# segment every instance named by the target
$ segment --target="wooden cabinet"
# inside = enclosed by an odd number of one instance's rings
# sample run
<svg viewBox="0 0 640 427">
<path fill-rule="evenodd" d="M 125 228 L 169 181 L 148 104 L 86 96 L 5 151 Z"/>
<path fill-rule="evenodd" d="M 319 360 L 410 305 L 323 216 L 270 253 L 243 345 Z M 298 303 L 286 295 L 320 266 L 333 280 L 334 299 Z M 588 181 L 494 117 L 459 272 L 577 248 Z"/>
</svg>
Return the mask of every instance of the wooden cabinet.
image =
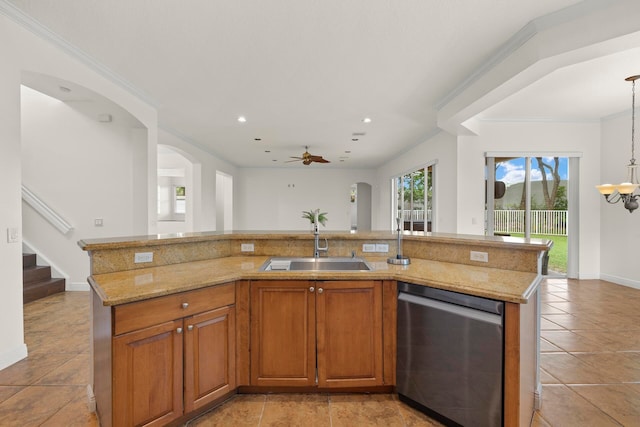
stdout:
<svg viewBox="0 0 640 427">
<path fill-rule="evenodd" d="M 251 285 L 251 334 L 250 338 L 251 354 L 251 384 L 262 386 L 315 386 L 316 374 L 315 343 L 316 338 L 315 305 L 316 296 L 313 281 L 253 281 Z"/>
<path fill-rule="evenodd" d="M 181 416 L 183 412 L 182 377 L 183 361 L 183 337 L 176 331 L 182 328 L 182 320 L 175 320 L 125 334 L 114 338 L 113 343 L 114 358 L 113 363 L 114 371 L 113 386 L 113 422 L 114 426 L 162 425 Z"/>
<path fill-rule="evenodd" d="M 318 386 L 323 387 L 358 387 L 383 385 L 382 285 L 378 281 L 325 281 L 317 282 L 316 301 Z"/>
<path fill-rule="evenodd" d="M 101 375 L 94 375 L 95 389 L 108 396 L 96 396 L 101 424 L 107 426 L 157 426 L 166 424 L 204 406 L 233 391 L 236 387 L 235 364 L 235 285 L 232 283 L 114 307 L 113 312 L 112 352 L 98 346 L 94 346 L 96 364 L 93 370 L 104 369 L 112 371 L 111 379 Z M 97 384 L 110 381 L 110 384 Z"/>
<path fill-rule="evenodd" d="M 319 387 L 362 387 L 384 385 L 383 372 L 382 283 L 378 281 L 252 281 L 251 286 L 251 338 L 251 386 L 316 386 L 316 380 Z"/>
<path fill-rule="evenodd" d="M 235 389 L 236 378 L 235 371 L 235 307 L 228 306 L 203 313 L 184 319 L 185 326 L 184 347 L 184 411 L 188 413 L 205 405 L 230 392 Z"/>
</svg>

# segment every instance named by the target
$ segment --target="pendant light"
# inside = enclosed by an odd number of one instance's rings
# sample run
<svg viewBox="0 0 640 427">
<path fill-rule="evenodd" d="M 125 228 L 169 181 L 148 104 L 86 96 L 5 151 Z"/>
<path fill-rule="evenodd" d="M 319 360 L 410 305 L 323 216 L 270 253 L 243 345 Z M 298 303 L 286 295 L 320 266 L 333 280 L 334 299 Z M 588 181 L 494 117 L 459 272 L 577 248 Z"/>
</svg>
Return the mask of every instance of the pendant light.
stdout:
<svg viewBox="0 0 640 427">
<path fill-rule="evenodd" d="M 636 80 L 640 79 L 640 75 L 636 75 L 627 78 L 624 80 L 632 82 L 632 102 L 631 145 L 631 157 L 629 165 L 627 165 L 627 181 L 617 185 L 607 184 L 595 186 L 605 198 L 608 203 L 614 204 L 622 201 L 625 208 L 631 213 L 638 208 L 638 198 L 640 195 L 635 192 L 640 186 L 638 179 L 638 174 L 635 156 L 635 145 L 634 141 L 635 125 L 635 86 Z"/>
</svg>

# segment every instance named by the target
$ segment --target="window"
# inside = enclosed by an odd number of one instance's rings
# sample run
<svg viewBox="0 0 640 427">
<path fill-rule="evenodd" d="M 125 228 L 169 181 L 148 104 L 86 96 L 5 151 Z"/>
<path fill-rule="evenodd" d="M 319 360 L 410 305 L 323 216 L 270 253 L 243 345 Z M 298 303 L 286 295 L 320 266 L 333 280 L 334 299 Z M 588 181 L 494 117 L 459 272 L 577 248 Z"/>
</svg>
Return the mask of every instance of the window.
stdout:
<svg viewBox="0 0 640 427">
<path fill-rule="evenodd" d="M 410 231 L 432 231 L 432 226 L 434 191 L 434 164 L 425 167 L 418 169 L 393 179 L 392 184 L 394 195 L 394 216 L 392 230 L 397 228 L 397 218 L 402 218 L 403 230 Z"/>
<path fill-rule="evenodd" d="M 186 214 L 186 201 L 185 186 L 175 186 L 175 193 L 174 214 Z"/>
</svg>

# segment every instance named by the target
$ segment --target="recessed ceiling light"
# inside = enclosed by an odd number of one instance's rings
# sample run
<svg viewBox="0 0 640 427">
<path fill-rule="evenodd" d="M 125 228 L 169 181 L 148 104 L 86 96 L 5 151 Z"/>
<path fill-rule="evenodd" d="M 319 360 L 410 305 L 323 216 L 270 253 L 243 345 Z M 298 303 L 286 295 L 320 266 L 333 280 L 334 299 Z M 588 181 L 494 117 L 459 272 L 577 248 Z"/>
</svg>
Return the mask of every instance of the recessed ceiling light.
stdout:
<svg viewBox="0 0 640 427">
<path fill-rule="evenodd" d="M 367 135 L 366 134 L 366 132 L 354 132 L 353 131 L 352 136 L 356 137 L 363 136 Z"/>
<path fill-rule="evenodd" d="M 342 159 L 338 161 L 343 162 L 344 162 L 344 159 Z"/>
<path fill-rule="evenodd" d="M 357 138 L 352 138 L 352 141 L 356 142 L 354 141 L 359 141 L 359 139 Z"/>
<path fill-rule="evenodd" d="M 277 160 L 276 159 L 272 159 L 272 162 L 277 162 Z"/>
<path fill-rule="evenodd" d="M 265 150 L 265 153 L 269 153 L 272 151 L 269 150 Z"/>
<path fill-rule="evenodd" d="M 263 139 L 259 138 L 254 138 L 255 141 L 260 141 Z"/>
<path fill-rule="evenodd" d="M 67 93 L 71 92 L 71 89 L 67 87 L 63 86 L 59 86 L 60 91 Z"/>
<path fill-rule="evenodd" d="M 247 120 L 245 116 L 239 116 L 237 119 L 237 121 L 241 123 L 245 123 Z"/>
<path fill-rule="evenodd" d="M 371 123 L 372 119 L 370 117 L 366 117 L 362 119 L 363 123 Z"/>
<path fill-rule="evenodd" d="M 352 152 L 349 150 L 345 150 L 345 154 L 346 153 L 348 154 Z"/>
</svg>

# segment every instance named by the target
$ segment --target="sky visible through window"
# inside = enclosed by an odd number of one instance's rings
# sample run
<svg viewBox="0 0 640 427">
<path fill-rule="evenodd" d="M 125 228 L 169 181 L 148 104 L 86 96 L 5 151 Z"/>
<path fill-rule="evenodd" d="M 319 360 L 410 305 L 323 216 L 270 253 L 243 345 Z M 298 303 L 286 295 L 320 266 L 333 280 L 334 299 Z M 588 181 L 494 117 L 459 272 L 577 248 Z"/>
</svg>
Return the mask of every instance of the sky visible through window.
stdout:
<svg viewBox="0 0 640 427">
<path fill-rule="evenodd" d="M 499 164 L 496 171 L 496 181 L 503 181 L 508 186 L 512 184 L 524 182 L 525 174 L 525 158 L 517 158 Z M 531 177 L 532 181 L 542 181 L 542 173 L 539 168 L 537 160 L 532 157 L 531 166 Z M 562 180 L 567 180 L 568 160 L 565 156 L 560 158 L 559 173 Z M 543 157 L 544 162 L 552 166 L 554 166 L 553 157 Z M 550 173 L 547 173 L 547 178 L 553 182 L 553 178 Z"/>
</svg>

